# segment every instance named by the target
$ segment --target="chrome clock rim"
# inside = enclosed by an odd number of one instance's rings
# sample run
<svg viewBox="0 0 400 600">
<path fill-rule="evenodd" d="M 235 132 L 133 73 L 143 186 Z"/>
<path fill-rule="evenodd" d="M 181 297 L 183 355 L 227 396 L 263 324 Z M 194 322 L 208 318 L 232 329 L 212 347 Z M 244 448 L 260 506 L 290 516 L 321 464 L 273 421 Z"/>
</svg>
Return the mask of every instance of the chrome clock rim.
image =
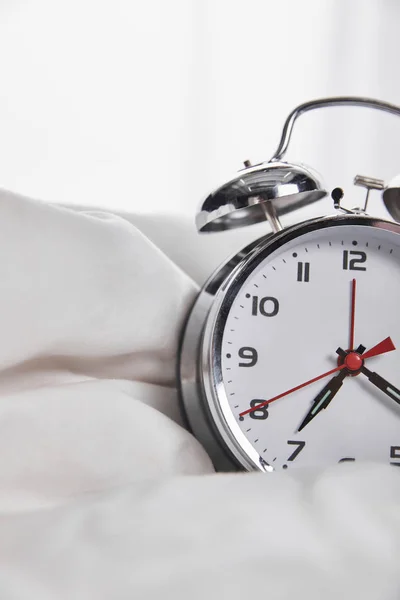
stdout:
<svg viewBox="0 0 400 600">
<path fill-rule="evenodd" d="M 362 215 L 337 215 L 315 219 L 294 225 L 277 234 L 261 238 L 240 252 L 227 262 L 210 278 L 201 291 L 189 315 L 181 343 L 178 368 L 178 386 L 180 390 L 181 403 L 189 427 L 208 452 L 217 470 L 259 470 L 267 472 L 273 470 L 256 451 L 246 438 L 233 434 L 230 422 L 233 417 L 220 405 L 220 398 L 222 382 L 220 347 L 226 319 L 231 305 L 244 281 L 260 262 L 264 260 L 281 246 L 310 232 L 331 227 L 357 225 L 390 231 L 400 235 L 400 226 L 395 223 Z"/>
</svg>

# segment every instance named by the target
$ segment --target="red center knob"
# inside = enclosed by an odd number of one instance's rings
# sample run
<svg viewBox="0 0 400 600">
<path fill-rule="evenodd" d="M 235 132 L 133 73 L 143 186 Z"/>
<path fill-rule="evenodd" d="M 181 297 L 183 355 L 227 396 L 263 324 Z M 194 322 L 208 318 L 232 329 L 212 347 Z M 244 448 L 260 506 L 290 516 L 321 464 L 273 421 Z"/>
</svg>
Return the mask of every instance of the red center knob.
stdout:
<svg viewBox="0 0 400 600">
<path fill-rule="evenodd" d="M 359 354 L 355 352 L 350 352 L 345 358 L 344 362 L 347 368 L 351 371 L 355 371 L 359 370 L 362 366 L 363 362 L 362 358 Z"/>
</svg>

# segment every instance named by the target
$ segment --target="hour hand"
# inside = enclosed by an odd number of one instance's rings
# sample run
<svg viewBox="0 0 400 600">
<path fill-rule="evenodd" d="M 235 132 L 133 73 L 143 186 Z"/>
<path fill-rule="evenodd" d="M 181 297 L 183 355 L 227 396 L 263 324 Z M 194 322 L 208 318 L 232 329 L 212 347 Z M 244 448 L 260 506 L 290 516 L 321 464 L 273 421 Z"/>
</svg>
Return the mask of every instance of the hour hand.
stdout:
<svg viewBox="0 0 400 600">
<path fill-rule="evenodd" d="M 339 374 L 332 378 L 316 397 L 313 402 L 312 406 L 298 429 L 299 432 L 324 409 L 328 406 L 331 401 L 342 386 L 344 380 L 347 374 L 346 370 L 342 370 Z"/>
<path fill-rule="evenodd" d="M 391 384 L 375 372 L 371 371 L 364 366 L 361 369 L 361 373 L 367 376 L 370 382 L 373 384 L 386 394 L 392 399 L 400 405 L 400 390 Z"/>
</svg>

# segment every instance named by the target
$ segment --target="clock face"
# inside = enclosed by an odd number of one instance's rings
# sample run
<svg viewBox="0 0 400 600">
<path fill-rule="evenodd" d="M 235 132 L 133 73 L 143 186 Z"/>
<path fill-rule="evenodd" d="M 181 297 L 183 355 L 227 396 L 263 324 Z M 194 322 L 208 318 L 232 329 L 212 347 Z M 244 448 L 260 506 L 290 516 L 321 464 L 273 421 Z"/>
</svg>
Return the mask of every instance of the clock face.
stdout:
<svg viewBox="0 0 400 600">
<path fill-rule="evenodd" d="M 240 268 L 216 302 L 208 347 L 203 349 L 209 360 L 209 406 L 221 436 L 242 465 L 269 471 L 332 464 L 342 461 L 369 460 L 400 465 L 400 228 L 385 222 L 347 218 L 326 220 L 323 226 L 303 226 L 277 242 L 270 243 Z"/>
</svg>

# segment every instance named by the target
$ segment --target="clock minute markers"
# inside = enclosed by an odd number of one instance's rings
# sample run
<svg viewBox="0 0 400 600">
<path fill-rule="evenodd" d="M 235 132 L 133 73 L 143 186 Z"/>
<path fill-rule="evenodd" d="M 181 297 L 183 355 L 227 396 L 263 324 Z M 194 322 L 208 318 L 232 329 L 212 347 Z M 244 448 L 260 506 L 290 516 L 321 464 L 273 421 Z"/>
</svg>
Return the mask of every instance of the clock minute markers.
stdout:
<svg viewBox="0 0 400 600">
<path fill-rule="evenodd" d="M 303 388 L 323 378 L 342 370 L 340 374 L 331 379 L 331 380 L 316 397 L 310 410 L 297 431 L 300 431 L 320 412 L 328 406 L 341 387 L 346 376 L 352 373 L 357 375 L 364 364 L 364 360 L 395 349 L 394 345 L 391 339 L 387 338 L 369 350 L 361 360 L 361 355 L 366 347 L 360 346 L 354 351 L 355 328 L 356 298 L 357 280 L 353 277 L 351 284 L 350 320 L 349 343 L 349 349 L 346 353 L 339 347 L 338 352 L 343 356 L 344 360 L 343 364 L 334 369 L 295 387 L 264 402 L 257 405 L 258 410 L 259 409 L 279 399 Z M 256 406 L 251 408 L 238 414 L 242 421 L 245 415 L 251 413 L 256 410 Z M 384 392 L 388 389 L 393 391 L 395 396 L 398 392 L 398 400 L 400 404 L 400 392 L 389 385 L 385 387 Z M 293 257 L 297 257 L 297 253 L 293 253 Z M 375 377 L 375 382 L 379 380 Z"/>
</svg>

